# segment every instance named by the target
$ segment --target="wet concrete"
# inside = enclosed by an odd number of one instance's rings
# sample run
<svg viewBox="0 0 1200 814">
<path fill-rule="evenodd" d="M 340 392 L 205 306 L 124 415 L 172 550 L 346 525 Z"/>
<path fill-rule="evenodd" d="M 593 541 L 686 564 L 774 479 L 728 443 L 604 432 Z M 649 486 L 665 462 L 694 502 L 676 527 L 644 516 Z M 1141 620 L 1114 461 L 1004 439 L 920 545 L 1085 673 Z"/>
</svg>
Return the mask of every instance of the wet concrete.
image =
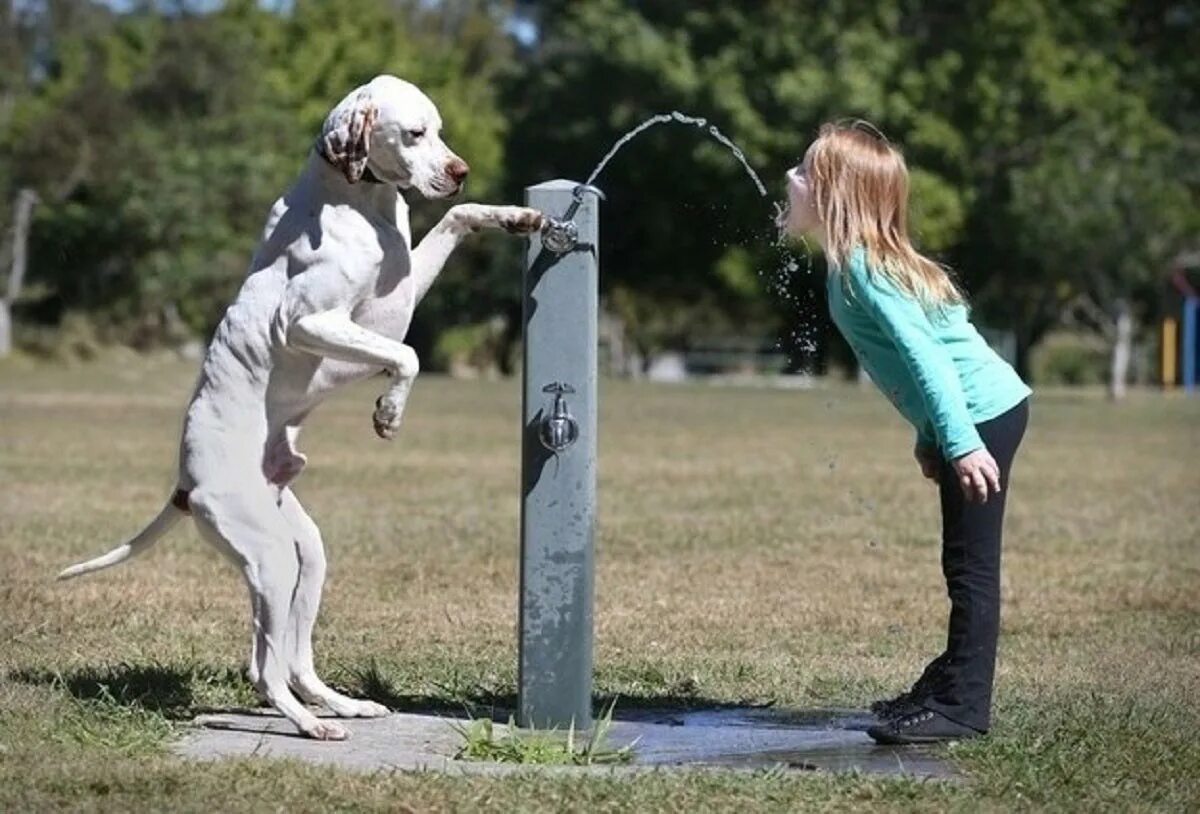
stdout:
<svg viewBox="0 0 1200 814">
<path fill-rule="evenodd" d="M 628 711 L 613 726 L 612 742 L 620 745 L 636 741 L 637 762 L 646 765 L 702 765 L 747 768 L 776 767 L 801 770 L 856 771 L 865 773 L 950 779 L 956 776 L 953 768 L 929 749 L 879 746 L 864 731 L 876 721 L 870 713 L 854 710 L 793 710 L 770 708 L 720 708 L 688 711 Z"/>
<path fill-rule="evenodd" d="M 945 779 L 956 777 L 952 767 L 930 750 L 877 746 L 864 732 L 874 719 L 867 713 L 851 710 L 781 710 L 770 708 L 724 708 L 697 710 L 626 710 L 613 723 L 607 744 L 613 748 L 633 744 L 634 762 L 620 767 L 557 768 L 553 771 L 618 773 L 685 768 L 747 770 L 774 767 L 786 771 L 856 771 L 869 774 Z M 187 759 L 206 760 L 239 757 L 289 758 L 359 771 L 396 770 L 431 770 L 455 773 L 505 773 L 532 768 L 520 765 L 467 762 L 453 759 L 463 740 L 454 727 L 464 722 L 452 717 L 399 713 L 384 718 L 342 721 L 352 738 L 343 742 L 315 742 L 299 736 L 287 721 L 270 711 L 233 711 L 197 717 L 194 727 L 173 749 Z M 496 724 L 497 737 L 505 733 L 505 725 Z"/>
</svg>

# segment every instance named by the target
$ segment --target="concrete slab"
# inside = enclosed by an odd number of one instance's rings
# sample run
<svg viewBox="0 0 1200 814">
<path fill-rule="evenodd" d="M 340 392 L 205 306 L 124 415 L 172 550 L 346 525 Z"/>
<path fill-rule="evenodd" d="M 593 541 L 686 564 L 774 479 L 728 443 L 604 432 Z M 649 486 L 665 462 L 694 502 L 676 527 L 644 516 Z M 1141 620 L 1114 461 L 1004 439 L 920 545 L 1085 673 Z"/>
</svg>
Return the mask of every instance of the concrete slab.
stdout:
<svg viewBox="0 0 1200 814">
<path fill-rule="evenodd" d="M 635 761 L 624 766 L 584 767 L 554 767 L 556 771 L 621 773 L 673 767 L 747 770 L 774 767 L 787 771 L 858 771 L 864 773 L 954 780 L 955 770 L 930 751 L 908 747 L 885 747 L 874 744 L 863 730 L 872 722 L 871 715 L 851 710 L 797 711 L 741 708 L 686 711 L 632 709 L 614 721 L 608 743 L 612 748 L 634 743 Z M 530 766 L 462 761 L 453 758 L 463 741 L 454 727 L 463 719 L 422 714 L 398 713 L 385 718 L 342 721 L 352 736 L 345 742 L 315 742 L 297 734 L 289 722 L 270 711 L 245 710 L 199 716 L 192 729 L 173 749 L 186 759 L 205 760 L 240 757 L 289 758 L 356 771 L 430 770 L 464 774 L 528 771 Z M 497 722 L 496 733 L 502 735 L 507 727 Z"/>
<path fill-rule="evenodd" d="M 192 730 L 172 750 L 183 757 L 196 760 L 213 760 L 238 757 L 286 758 L 358 771 L 399 770 L 428 770 L 453 771 L 467 764 L 453 759 L 463 739 L 451 726 L 452 719 L 426 715 L 394 714 L 384 718 L 343 720 L 339 722 L 352 734 L 348 740 L 337 742 L 314 741 L 299 734 L 290 722 L 274 712 L 242 711 L 201 715 L 194 720 Z"/>
</svg>

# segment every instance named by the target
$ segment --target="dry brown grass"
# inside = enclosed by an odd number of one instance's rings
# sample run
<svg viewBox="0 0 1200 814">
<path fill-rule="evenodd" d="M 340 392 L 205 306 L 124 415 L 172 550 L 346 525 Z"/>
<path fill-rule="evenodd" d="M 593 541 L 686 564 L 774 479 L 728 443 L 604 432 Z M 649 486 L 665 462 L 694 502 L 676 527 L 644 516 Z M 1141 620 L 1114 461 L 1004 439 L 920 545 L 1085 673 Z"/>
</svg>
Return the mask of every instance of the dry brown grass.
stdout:
<svg viewBox="0 0 1200 814">
<path fill-rule="evenodd" d="M 938 569 L 936 496 L 908 455 L 912 436 L 877 395 L 846 386 L 804 392 L 603 383 L 603 392 L 597 590 L 597 690 L 628 700 L 769 700 L 785 705 L 858 704 L 905 684 L 942 642 L 946 607 Z M 57 569 L 119 543 L 151 517 L 171 490 L 180 413 L 193 377 L 192 365 L 142 360 L 73 369 L 0 369 L 0 778 L 22 783 L 0 792 L 0 806 L 127 799 L 159 806 L 222 800 L 231 775 L 265 801 L 276 799 L 260 767 L 183 767 L 156 752 L 161 717 L 187 717 L 196 706 L 246 701 L 250 694 L 239 674 L 249 639 L 246 595 L 233 570 L 189 530 L 176 532 L 143 560 L 83 581 L 55 584 Z M 1014 803 L 1087 804 L 1074 774 L 1038 785 L 1049 769 L 1030 760 L 1042 721 L 1066 709 L 1055 725 L 1089 731 L 1116 710 L 1151 720 L 1156 709 L 1179 709 L 1175 724 L 1195 732 L 1200 684 L 1200 401 L 1143 394 L 1116 408 L 1089 394 L 1040 394 L 1012 488 L 1005 557 L 1004 618 L 996 737 L 962 754 L 977 780 L 967 790 L 921 789 L 860 779 L 654 780 L 637 790 L 600 780 L 572 792 L 545 779 L 498 781 L 388 780 L 427 808 L 465 804 L 481 795 L 517 799 L 532 787 L 565 806 L 649 800 L 670 809 L 691 799 L 850 803 L 871 797 L 915 807 Z M 348 392 L 316 414 L 302 443 L 311 461 L 296 490 L 325 531 L 332 567 L 316 647 L 324 671 L 335 683 L 408 701 L 502 698 L 514 690 L 517 564 L 519 385 L 425 378 L 417 384 L 403 436 L 391 445 L 375 439 L 369 423 L 375 385 Z M 1146 756 L 1159 771 L 1115 785 L 1112 799 L 1154 805 L 1145 788 L 1159 788 L 1166 804 L 1194 798 L 1197 780 L 1173 776 L 1188 765 Z M 363 780 L 292 768 L 293 788 L 344 788 L 371 801 Z M 139 777 L 138 763 L 162 784 L 124 787 L 111 799 L 77 778 Z M 1177 760 L 1200 762 L 1200 751 L 1186 751 Z M 120 754 L 144 755 L 123 769 Z"/>
</svg>

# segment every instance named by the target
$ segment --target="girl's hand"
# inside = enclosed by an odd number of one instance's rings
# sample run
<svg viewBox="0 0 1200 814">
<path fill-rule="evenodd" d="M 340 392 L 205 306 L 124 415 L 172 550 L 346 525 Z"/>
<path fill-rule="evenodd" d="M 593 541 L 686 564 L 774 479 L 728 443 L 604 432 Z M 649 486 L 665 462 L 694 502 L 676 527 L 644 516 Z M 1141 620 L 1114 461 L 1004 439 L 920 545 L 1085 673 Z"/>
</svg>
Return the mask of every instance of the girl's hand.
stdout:
<svg viewBox="0 0 1200 814">
<path fill-rule="evenodd" d="M 981 448 L 956 459 L 952 464 L 967 501 L 976 500 L 981 503 L 986 503 L 990 493 L 999 494 L 1001 490 L 999 469 L 994 459 L 986 448 Z"/>
<path fill-rule="evenodd" d="M 940 456 L 936 448 L 924 446 L 918 443 L 914 448 L 914 456 L 924 477 L 931 480 L 937 481 L 940 467 Z"/>
</svg>

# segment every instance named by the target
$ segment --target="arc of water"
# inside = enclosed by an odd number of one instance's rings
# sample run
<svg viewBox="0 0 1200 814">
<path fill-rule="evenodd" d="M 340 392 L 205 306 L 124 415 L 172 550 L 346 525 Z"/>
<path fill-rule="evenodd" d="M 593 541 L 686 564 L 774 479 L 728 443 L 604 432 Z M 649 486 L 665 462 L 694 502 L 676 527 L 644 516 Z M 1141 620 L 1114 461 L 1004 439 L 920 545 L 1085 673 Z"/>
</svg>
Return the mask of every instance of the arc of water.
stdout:
<svg viewBox="0 0 1200 814">
<path fill-rule="evenodd" d="M 710 136 L 728 148 L 742 165 L 762 196 L 767 196 L 767 190 L 739 147 L 730 140 L 714 125 L 709 125 L 706 119 L 687 115 L 676 110 L 668 114 L 658 114 L 646 120 L 620 138 L 595 167 L 585 183 L 591 185 L 615 155 L 620 151 L 622 147 L 642 132 L 657 125 L 674 122 L 697 127 L 706 130 Z"/>
</svg>

